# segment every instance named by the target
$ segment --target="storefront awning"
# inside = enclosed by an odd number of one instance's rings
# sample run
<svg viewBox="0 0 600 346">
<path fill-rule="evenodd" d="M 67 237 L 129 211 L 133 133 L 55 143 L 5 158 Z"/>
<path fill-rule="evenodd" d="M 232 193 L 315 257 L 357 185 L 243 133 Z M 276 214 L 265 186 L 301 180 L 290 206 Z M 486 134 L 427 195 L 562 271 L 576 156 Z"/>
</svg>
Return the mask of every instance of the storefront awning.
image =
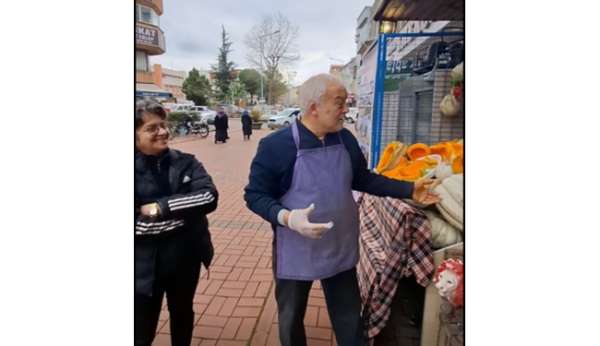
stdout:
<svg viewBox="0 0 600 346">
<path fill-rule="evenodd" d="M 172 93 L 162 89 L 157 86 L 153 84 L 141 83 L 136 83 L 136 88 L 135 93 L 136 97 L 143 97 L 168 98 L 172 97 Z"/>
<path fill-rule="evenodd" d="M 430 20 L 435 21 L 440 20 L 464 20 L 464 0 L 383 0 L 376 10 L 374 19 L 378 21 L 423 20 Z"/>
</svg>

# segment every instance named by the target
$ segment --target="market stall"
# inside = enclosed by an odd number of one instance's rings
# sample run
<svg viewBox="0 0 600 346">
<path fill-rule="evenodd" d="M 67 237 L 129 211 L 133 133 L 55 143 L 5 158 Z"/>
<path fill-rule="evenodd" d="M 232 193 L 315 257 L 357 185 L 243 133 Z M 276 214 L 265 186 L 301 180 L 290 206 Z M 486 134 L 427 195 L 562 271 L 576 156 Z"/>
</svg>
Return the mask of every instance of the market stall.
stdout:
<svg viewBox="0 0 600 346">
<path fill-rule="evenodd" d="M 359 116 L 355 125 L 359 143 L 372 171 L 392 179 L 412 181 L 423 178 L 437 178 L 442 183 L 434 189 L 442 199 L 440 203 L 427 207 L 416 205 L 412 201 L 378 197 L 365 194 L 357 195 L 361 222 L 360 259 L 357 267 L 366 329 L 371 345 L 452 346 L 463 344 L 463 247 L 465 235 L 464 218 L 464 38 L 461 1 L 452 0 L 436 7 L 434 2 L 427 6 L 414 7 L 402 0 L 380 2 L 375 18 L 402 26 L 397 32 L 380 34 L 378 40 L 363 54 L 358 73 L 358 102 Z"/>
<path fill-rule="evenodd" d="M 441 198 L 440 202 L 432 206 L 421 206 L 410 200 L 378 197 L 366 194 L 359 194 L 357 199 L 360 217 L 360 260 L 357 268 L 367 335 L 375 345 L 438 345 L 440 328 L 449 324 L 450 319 L 446 318 L 446 325 L 437 321 L 442 317 L 440 299 L 432 299 L 432 292 L 436 292 L 436 269 L 441 263 L 436 251 L 442 252 L 462 244 L 464 237 L 464 223 L 463 212 L 464 198 L 463 191 L 464 153 L 462 139 L 429 145 L 422 143 L 407 145 L 400 142 L 392 142 L 385 149 L 375 171 L 389 178 L 406 181 L 414 181 L 424 178 L 436 178 L 442 182 L 433 189 Z M 386 331 L 387 323 L 397 309 L 404 318 Z M 456 335 L 463 328 L 453 328 Z M 399 299 L 405 301 L 396 304 Z M 398 334 L 390 337 L 389 333 Z"/>
</svg>

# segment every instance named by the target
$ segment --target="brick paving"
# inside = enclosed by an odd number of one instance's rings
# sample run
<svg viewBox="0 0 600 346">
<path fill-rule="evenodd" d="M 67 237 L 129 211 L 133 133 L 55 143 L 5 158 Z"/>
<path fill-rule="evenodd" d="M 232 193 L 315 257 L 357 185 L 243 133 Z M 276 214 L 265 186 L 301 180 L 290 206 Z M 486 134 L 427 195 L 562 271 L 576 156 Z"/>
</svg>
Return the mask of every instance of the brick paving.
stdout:
<svg viewBox="0 0 600 346">
<path fill-rule="evenodd" d="M 194 302 L 196 317 L 192 346 L 270 346 L 279 345 L 277 315 L 271 261 L 272 231 L 269 224 L 246 208 L 243 198 L 243 189 L 247 182 L 250 163 L 256 151 L 258 141 L 272 131 L 266 129 L 254 131 L 251 141 L 242 141 L 240 119 L 230 119 L 230 141 L 225 144 L 214 144 L 213 132 L 206 139 L 194 138 L 177 138 L 170 144 L 173 148 L 194 154 L 204 165 L 216 184 L 220 194 L 218 209 L 209 216 L 210 228 L 215 248 L 215 254 L 209 277 L 203 267 Z M 308 346 L 337 346 L 332 330 L 320 282 L 314 282 L 309 298 L 305 321 Z M 156 338 L 153 345 L 160 346 L 170 345 L 169 316 L 165 301 L 161 314 Z"/>
</svg>

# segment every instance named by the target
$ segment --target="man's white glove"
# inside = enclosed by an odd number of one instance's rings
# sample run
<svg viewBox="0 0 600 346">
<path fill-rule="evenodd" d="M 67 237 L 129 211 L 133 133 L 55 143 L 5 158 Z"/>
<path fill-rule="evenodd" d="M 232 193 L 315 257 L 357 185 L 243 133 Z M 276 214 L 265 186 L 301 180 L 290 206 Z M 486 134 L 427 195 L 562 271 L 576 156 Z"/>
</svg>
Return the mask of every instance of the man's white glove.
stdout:
<svg viewBox="0 0 600 346">
<path fill-rule="evenodd" d="M 289 212 L 287 226 L 291 229 L 297 232 L 306 237 L 316 239 L 320 239 L 324 233 L 326 231 L 332 228 L 334 224 L 333 222 L 323 223 L 311 223 L 308 218 L 309 216 L 315 208 L 314 203 L 307 208 L 303 209 L 294 209 Z"/>
</svg>

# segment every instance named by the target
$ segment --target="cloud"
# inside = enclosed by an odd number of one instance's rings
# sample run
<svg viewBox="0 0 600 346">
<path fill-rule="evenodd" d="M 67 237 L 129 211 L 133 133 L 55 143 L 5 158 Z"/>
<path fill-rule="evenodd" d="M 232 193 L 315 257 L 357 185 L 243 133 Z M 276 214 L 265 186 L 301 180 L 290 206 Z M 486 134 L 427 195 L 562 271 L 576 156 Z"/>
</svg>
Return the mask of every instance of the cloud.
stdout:
<svg viewBox="0 0 600 346">
<path fill-rule="evenodd" d="M 160 63 L 169 68 L 188 70 L 194 67 L 206 70 L 216 61 L 221 38 L 221 25 L 224 25 L 233 42 L 231 58 L 239 68 L 249 67 L 250 63 L 246 59 L 247 50 L 243 42 L 245 34 L 266 15 L 280 12 L 300 28 L 297 44 L 296 44 L 302 59 L 288 69 L 297 73 L 294 81 L 299 84 L 313 74 L 329 71 L 329 65 L 341 63 L 336 59 L 348 61 L 356 54 L 355 34 L 357 18 L 364 7 L 372 5 L 372 1 L 356 0 L 305 0 L 301 1 L 283 0 L 210 0 L 206 1 L 194 0 L 165 0 L 163 4 L 164 12 L 160 20 L 166 39 L 166 54 L 150 58 L 152 63 Z"/>
</svg>

